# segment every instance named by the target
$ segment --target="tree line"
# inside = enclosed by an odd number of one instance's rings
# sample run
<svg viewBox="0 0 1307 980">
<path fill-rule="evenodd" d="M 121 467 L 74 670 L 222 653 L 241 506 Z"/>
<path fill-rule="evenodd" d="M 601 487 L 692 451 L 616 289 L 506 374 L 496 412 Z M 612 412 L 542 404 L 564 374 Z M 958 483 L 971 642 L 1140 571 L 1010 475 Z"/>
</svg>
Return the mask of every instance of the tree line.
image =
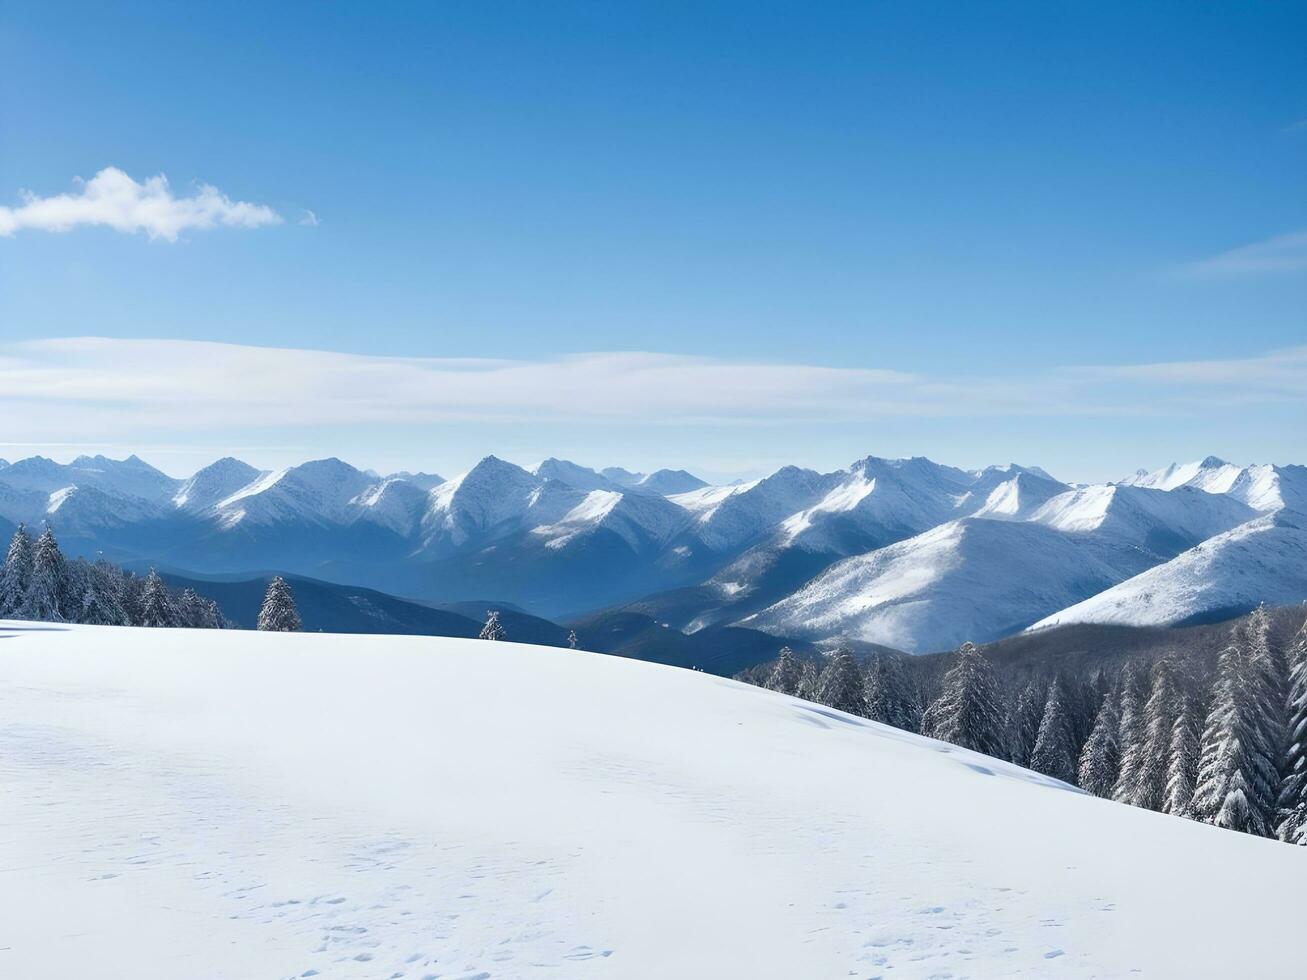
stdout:
<svg viewBox="0 0 1307 980">
<path fill-rule="evenodd" d="M 1286 645 L 1272 643 L 1268 611 L 1262 607 L 1234 623 L 1212 671 L 1202 671 L 1174 652 L 1145 665 L 1129 661 L 1117 670 L 1095 669 L 1088 677 L 1062 673 L 1006 689 L 990 660 L 971 642 L 959 648 L 933 697 L 928 697 L 900 654 L 877 652 L 863 663 L 843 647 L 821 662 L 800 658 L 786 646 L 775 661 L 741 675 L 741 679 L 905 730 L 930 736 L 1035 770 L 1106 798 L 1247 833 L 1307 846 L 1307 621 Z"/>
<path fill-rule="evenodd" d="M 217 629 L 229 626 L 215 602 L 188 588 L 180 591 L 170 588 L 154 570 L 141 577 L 103 559 L 91 562 L 81 558 L 69 560 L 61 552 L 52 529 L 48 525 L 35 540 L 21 523 L 9 543 L 0 573 L 0 618 L 83 624 Z"/>
</svg>

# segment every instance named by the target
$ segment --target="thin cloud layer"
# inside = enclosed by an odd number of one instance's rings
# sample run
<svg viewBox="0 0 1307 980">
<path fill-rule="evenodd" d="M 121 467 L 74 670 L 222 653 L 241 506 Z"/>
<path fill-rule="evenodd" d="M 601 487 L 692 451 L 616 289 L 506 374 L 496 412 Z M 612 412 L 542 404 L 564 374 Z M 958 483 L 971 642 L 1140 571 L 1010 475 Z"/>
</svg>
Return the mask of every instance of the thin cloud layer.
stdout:
<svg viewBox="0 0 1307 980">
<path fill-rule="evenodd" d="M 0 441 L 128 438 L 142 430 L 256 432 L 272 425 L 284 430 L 320 431 L 330 426 L 417 425 L 455 421 L 645 425 L 675 424 L 742 425 L 800 421 L 809 424 L 897 417 L 942 418 L 1077 416 L 1103 417 L 1194 416 L 1249 401 L 1307 404 L 1307 346 L 1239 360 L 1064 368 L 1033 376 L 1002 378 L 931 377 L 888 370 L 740 362 L 644 352 L 589 353 L 545 361 L 382 357 L 189 341 L 70 338 L 0 345 Z"/>
<path fill-rule="evenodd" d="M 80 226 L 103 226 L 128 234 L 139 233 L 172 242 L 184 231 L 209 229 L 220 226 L 251 228 L 281 223 L 281 217 L 269 206 L 232 200 L 211 185 L 202 184 L 191 197 L 177 197 L 163 174 L 138 182 L 116 167 L 106 167 L 87 182 L 77 178 L 78 192 L 42 197 L 25 191 L 22 204 L 14 208 L 0 206 L 0 236 L 11 236 L 22 229 L 62 233 Z"/>
<path fill-rule="evenodd" d="M 1307 270 L 1307 231 L 1296 231 L 1230 250 L 1208 259 L 1191 264 L 1185 271 L 1193 277 L 1214 278 L 1259 275 Z"/>
</svg>

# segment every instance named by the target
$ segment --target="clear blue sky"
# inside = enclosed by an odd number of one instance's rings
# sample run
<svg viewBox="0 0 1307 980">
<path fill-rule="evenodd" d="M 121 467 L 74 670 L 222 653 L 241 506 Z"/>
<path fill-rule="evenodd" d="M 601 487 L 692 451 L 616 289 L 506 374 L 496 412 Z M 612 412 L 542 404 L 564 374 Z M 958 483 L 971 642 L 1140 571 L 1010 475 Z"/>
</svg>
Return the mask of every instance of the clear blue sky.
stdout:
<svg viewBox="0 0 1307 980">
<path fill-rule="evenodd" d="M 1139 378 L 1066 394 L 1102 408 L 923 412 L 844 405 L 685 418 L 580 417 L 451 418 L 448 412 L 395 424 L 212 424 L 81 428 L 71 407 L 58 405 L 62 426 L 12 419 L 0 429 L 0 457 L 27 454 L 18 443 L 157 447 L 157 455 L 248 448 L 265 463 L 331 451 L 363 464 L 457 468 L 486 451 L 529 459 L 564 452 L 585 462 L 752 471 L 786 460 L 827 467 L 867 454 L 924 454 L 965 465 L 1018 458 L 1091 479 L 1194 454 L 1307 462 L 1306 409 L 1285 381 L 1303 378 L 1302 357 L 1279 355 L 1307 344 L 1307 10 L 1301 3 L 851 3 L 65 4 L 7 4 L 0 16 L 0 205 L 77 191 L 71 180 L 114 166 L 139 182 L 163 172 L 180 198 L 207 182 L 232 199 L 268 206 L 285 220 L 275 226 L 186 230 L 175 243 L 103 227 L 21 228 L 0 240 L 0 342 L 76 337 L 187 339 L 401 357 L 507 358 L 546 363 L 584 352 L 641 351 L 754 363 L 901 372 L 955 388 L 1080 368 L 1210 360 L 1211 392 L 1167 376 L 1160 415 Z M 1280 387 L 1268 398 L 1259 373 L 1221 375 L 1225 362 L 1266 357 Z"/>
</svg>

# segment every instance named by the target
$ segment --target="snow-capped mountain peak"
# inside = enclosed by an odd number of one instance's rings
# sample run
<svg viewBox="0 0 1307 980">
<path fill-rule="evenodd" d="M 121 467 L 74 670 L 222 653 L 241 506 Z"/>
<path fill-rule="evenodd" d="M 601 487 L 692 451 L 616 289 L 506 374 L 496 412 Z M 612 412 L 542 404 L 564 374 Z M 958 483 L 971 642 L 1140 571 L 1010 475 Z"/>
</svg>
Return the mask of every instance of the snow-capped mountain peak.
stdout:
<svg viewBox="0 0 1307 980">
<path fill-rule="evenodd" d="M 199 470 L 182 484 L 172 498 L 173 505 L 178 508 L 196 513 L 206 511 L 260 479 L 264 474 L 251 465 L 232 457 L 224 457 Z"/>
</svg>

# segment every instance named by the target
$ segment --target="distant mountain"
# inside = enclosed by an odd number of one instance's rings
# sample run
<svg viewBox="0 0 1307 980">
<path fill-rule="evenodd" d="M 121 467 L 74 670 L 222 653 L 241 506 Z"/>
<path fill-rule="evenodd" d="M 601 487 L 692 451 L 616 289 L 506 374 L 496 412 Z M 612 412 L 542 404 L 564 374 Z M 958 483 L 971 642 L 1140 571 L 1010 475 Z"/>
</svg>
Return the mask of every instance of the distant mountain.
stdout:
<svg viewBox="0 0 1307 980">
<path fill-rule="evenodd" d="M 636 488 L 656 494 L 665 495 L 676 494 L 688 492 L 706 487 L 707 483 L 684 470 L 662 469 L 642 477 L 632 485 Z"/>
<path fill-rule="evenodd" d="M 52 524 L 68 553 L 246 578 L 262 568 L 439 603 L 481 602 L 488 596 L 555 622 L 600 612 L 638 615 L 686 634 L 735 627 L 762 628 L 823 643 L 852 638 L 922 650 L 958 637 L 987 638 L 1054 617 L 1161 623 L 1219 614 L 1261 598 L 1285 602 L 1301 599 L 1294 532 L 1307 510 L 1307 467 L 1232 464 L 1213 457 L 1140 474 L 1115 484 L 1070 486 L 1035 466 L 1005 465 L 967 471 L 925 459 L 865 457 L 834 473 L 788 466 L 753 482 L 710 487 L 685 470 L 594 469 L 553 457 L 528 470 L 491 455 L 447 481 L 432 473 L 378 474 L 330 457 L 268 472 L 227 457 L 178 480 L 139 460 L 81 456 L 67 464 L 36 456 L 0 467 L 0 521 Z"/>
<path fill-rule="evenodd" d="M 194 513 L 205 513 L 244 488 L 255 484 L 268 474 L 232 457 L 225 457 L 201 469 L 181 485 L 172 498 L 173 506 Z"/>
<path fill-rule="evenodd" d="M 1139 625 L 1163 625 L 1213 621 L 1245 613 L 1259 604 L 1286 605 L 1302 602 L 1307 596 L 1307 516 L 1297 512 L 1280 512 L 1254 520 L 1208 539 L 1166 562 L 1037 621 L 1031 629 L 1074 623 L 1109 623 Z"/>
</svg>

